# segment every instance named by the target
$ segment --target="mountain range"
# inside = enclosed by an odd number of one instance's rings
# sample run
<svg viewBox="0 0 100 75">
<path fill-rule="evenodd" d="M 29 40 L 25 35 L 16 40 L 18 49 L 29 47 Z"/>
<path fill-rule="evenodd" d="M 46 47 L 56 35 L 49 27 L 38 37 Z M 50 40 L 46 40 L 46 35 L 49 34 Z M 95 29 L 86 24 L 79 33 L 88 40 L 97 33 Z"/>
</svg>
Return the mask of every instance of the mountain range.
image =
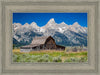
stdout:
<svg viewBox="0 0 100 75">
<path fill-rule="evenodd" d="M 33 40 L 36 35 L 38 37 L 43 36 L 52 36 L 55 40 L 56 44 L 66 46 L 80 46 L 82 45 L 87 46 L 87 27 L 82 27 L 81 24 L 80 26 L 78 22 L 75 22 L 75 23 L 71 25 L 67 25 L 67 24 L 63 22 L 59 24 L 55 22 L 54 18 L 51 18 L 47 23 L 47 24 L 41 27 L 40 27 L 34 22 L 33 22 L 30 24 L 26 23 L 23 25 L 22 25 L 19 23 L 14 23 L 12 24 L 13 28 L 13 44 L 18 47 L 25 45 L 26 45 L 30 44 L 32 40 Z"/>
</svg>

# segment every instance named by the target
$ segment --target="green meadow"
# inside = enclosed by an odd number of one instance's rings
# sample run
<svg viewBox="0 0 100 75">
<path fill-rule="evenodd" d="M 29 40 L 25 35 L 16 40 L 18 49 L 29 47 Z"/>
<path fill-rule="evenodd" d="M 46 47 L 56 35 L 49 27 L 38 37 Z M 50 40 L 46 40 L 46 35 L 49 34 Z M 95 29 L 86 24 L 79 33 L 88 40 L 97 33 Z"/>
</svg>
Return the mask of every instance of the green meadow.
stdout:
<svg viewBox="0 0 100 75">
<path fill-rule="evenodd" d="M 33 62 L 31 63 L 38 62 L 64 62 L 62 63 L 67 62 L 87 62 L 88 58 L 87 57 L 87 51 L 72 52 L 67 52 L 66 50 L 64 51 L 50 50 L 43 50 L 39 51 L 25 52 L 27 53 L 23 52 L 20 52 L 20 49 L 13 49 L 13 54 L 12 61 L 15 62 L 23 62 L 21 63 L 28 62 Z"/>
</svg>

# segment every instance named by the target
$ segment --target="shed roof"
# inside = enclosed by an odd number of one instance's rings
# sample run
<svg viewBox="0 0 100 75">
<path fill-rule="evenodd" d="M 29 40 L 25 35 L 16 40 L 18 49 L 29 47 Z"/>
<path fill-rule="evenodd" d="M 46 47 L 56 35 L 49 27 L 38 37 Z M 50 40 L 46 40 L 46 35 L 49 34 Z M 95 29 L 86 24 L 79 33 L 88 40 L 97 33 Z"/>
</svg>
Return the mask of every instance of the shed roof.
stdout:
<svg viewBox="0 0 100 75">
<path fill-rule="evenodd" d="M 29 44 L 31 45 L 21 46 L 24 47 L 35 47 L 40 45 L 38 44 Z"/>
</svg>

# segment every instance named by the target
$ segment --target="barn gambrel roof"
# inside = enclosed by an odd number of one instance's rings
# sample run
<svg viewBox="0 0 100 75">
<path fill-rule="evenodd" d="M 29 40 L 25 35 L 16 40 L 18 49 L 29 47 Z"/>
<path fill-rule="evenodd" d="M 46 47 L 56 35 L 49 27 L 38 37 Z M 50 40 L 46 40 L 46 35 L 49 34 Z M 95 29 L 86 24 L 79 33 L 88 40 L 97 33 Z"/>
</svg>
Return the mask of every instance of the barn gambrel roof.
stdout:
<svg viewBox="0 0 100 75">
<path fill-rule="evenodd" d="M 43 36 L 41 37 L 35 37 L 32 42 L 31 44 L 44 44 L 46 42 L 47 38 L 50 38 L 52 36 Z"/>
<path fill-rule="evenodd" d="M 50 36 L 44 36 L 40 37 L 37 37 L 33 38 L 33 40 L 30 45 L 22 46 L 23 47 L 33 47 L 45 44 L 45 43 L 48 38 L 50 38 L 54 39 Z"/>
</svg>

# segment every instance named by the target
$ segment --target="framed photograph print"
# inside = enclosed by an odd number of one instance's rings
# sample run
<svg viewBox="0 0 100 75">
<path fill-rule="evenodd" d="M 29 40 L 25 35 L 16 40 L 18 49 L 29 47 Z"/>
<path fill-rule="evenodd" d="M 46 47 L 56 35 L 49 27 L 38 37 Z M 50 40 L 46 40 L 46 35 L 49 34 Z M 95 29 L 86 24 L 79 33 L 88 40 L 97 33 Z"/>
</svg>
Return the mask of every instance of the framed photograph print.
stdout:
<svg viewBox="0 0 100 75">
<path fill-rule="evenodd" d="M 13 48 L 12 53 L 13 51 L 12 61 L 15 62 L 51 62 L 86 62 L 88 61 L 87 56 L 87 20 L 87 13 L 78 13 L 74 12 L 76 13 L 13 13 Z M 65 24 L 69 22 L 70 22 L 71 19 L 72 25 L 71 25 Z M 23 22 L 25 23 L 24 25 L 20 24 L 23 23 Z M 30 23 L 29 21 L 34 21 Z M 78 22 L 82 23 L 81 25 Z M 76 20 L 76 22 L 72 22 Z M 84 25 L 82 26 L 81 26 L 82 24 Z M 19 23 L 20 21 L 21 23 Z M 46 22 L 46 26 L 45 24 Z M 59 23 L 56 23 L 57 22 Z"/>
<path fill-rule="evenodd" d="M 33 75 L 82 75 L 86 74 L 91 75 L 99 75 L 99 69 L 100 71 L 99 62 L 99 32 L 100 29 L 99 24 L 99 0 L 90 0 L 92 1 L 86 0 L 87 1 L 81 0 L 62 0 L 64 1 L 56 0 L 50 0 L 52 1 L 46 0 L 16 0 L 10 0 L 6 1 L 6 0 L 2 1 L 2 0 L 0 2 L 0 10 L 0 17 L 0 28 L 1 32 L 0 41 L 1 42 L 0 49 L 1 56 L 0 57 L 1 61 L 0 66 L 0 71 L 1 75 L 5 74 L 10 75 L 26 75 L 24 74 Z"/>
</svg>

